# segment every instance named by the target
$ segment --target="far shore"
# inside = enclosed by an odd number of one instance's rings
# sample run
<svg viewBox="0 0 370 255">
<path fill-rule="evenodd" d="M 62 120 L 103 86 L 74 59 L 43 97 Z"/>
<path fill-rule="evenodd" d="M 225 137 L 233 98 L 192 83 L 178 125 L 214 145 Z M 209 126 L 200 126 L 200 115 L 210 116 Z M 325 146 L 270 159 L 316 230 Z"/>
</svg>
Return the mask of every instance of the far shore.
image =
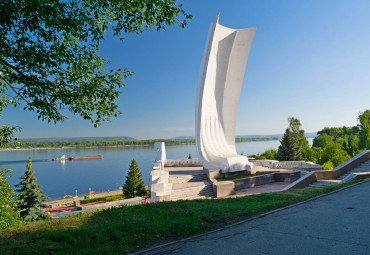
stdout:
<svg viewBox="0 0 370 255">
<path fill-rule="evenodd" d="M 152 146 L 152 144 L 143 144 L 139 145 L 124 145 L 104 146 L 91 146 L 77 147 L 71 146 L 53 147 L 49 147 L 29 148 L 0 148 L 0 151 L 18 151 L 37 150 L 47 150 L 66 149 L 80 149 L 99 148 L 109 148 L 128 147 L 143 147 Z M 175 145 L 187 145 L 196 144 L 194 143 L 182 143 L 178 144 Z M 166 145 L 169 146 L 173 146 L 171 145 Z"/>
<path fill-rule="evenodd" d="M 125 145 L 97 146 L 71 146 L 51 147 L 44 147 L 18 148 L 0 148 L 0 151 L 19 151 L 40 150 L 48 150 L 75 149 L 79 149 L 100 148 L 109 148 L 130 147 L 142 147 L 153 146 L 152 142 L 147 144 L 137 144 L 135 145 L 131 144 Z M 171 144 L 165 146 L 187 145 L 192 145 L 196 143 L 194 142 L 186 142 L 188 143 Z M 268 140 L 263 140 L 243 141 L 236 141 L 236 143 L 243 142 L 255 142 L 270 141 L 275 139 L 270 139 Z"/>
</svg>

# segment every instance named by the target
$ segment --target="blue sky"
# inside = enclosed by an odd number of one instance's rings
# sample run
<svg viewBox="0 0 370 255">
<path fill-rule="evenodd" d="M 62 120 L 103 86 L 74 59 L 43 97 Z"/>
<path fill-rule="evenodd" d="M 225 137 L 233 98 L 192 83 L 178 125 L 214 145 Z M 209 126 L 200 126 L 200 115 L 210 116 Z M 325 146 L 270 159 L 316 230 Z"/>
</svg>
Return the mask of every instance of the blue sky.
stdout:
<svg viewBox="0 0 370 255">
<path fill-rule="evenodd" d="M 209 26 L 216 12 L 220 12 L 220 24 L 233 28 L 258 27 L 250 52 L 239 104 L 236 135 L 283 133 L 287 125 L 287 116 L 294 116 L 300 119 L 306 132 L 315 132 L 327 126 L 353 126 L 357 124 L 357 115 L 370 107 L 370 1 L 342 1 L 338 0 L 304 1 L 295 1 L 200 0 L 186 0 L 182 2 L 185 10 L 194 16 L 185 29 L 173 27 L 161 32 L 146 32 L 140 35 L 127 35 L 123 43 L 108 34 L 102 45 L 101 54 L 107 59 L 113 61 L 115 67 L 126 68 L 135 72 L 135 76 L 127 79 L 123 93 L 117 103 L 123 115 L 95 129 L 89 122 L 73 116 L 57 125 L 40 122 L 34 113 L 23 111 L 21 107 L 6 109 L 3 113 L 2 122 L 23 127 L 19 137 L 128 136 L 132 136 L 139 139 L 152 138 L 168 138 L 185 135 L 194 135 L 195 102 L 199 68 Z"/>
</svg>

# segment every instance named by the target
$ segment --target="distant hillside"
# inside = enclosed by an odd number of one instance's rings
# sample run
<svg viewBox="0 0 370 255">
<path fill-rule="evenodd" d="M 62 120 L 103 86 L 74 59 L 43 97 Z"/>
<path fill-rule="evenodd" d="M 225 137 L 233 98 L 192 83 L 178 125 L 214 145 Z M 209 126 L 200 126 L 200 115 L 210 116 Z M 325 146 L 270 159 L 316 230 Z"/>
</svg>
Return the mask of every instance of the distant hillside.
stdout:
<svg viewBox="0 0 370 255">
<path fill-rule="evenodd" d="M 268 135 L 239 135 L 235 137 L 238 138 L 249 138 L 253 139 L 258 138 L 269 138 L 274 139 L 272 138 L 277 138 L 279 139 L 283 137 L 283 134 L 272 134 Z M 195 139 L 195 136 L 181 136 L 172 138 L 174 140 L 184 140 Z M 312 138 L 316 137 L 317 133 L 315 132 L 311 133 L 305 133 L 306 138 Z"/>
<path fill-rule="evenodd" d="M 171 138 L 174 140 L 195 140 L 195 136 L 180 136 L 178 137 Z"/>
<path fill-rule="evenodd" d="M 113 136 L 111 137 L 65 137 L 45 138 L 23 138 L 18 140 L 21 142 L 69 142 L 77 142 L 96 141 L 119 141 L 136 140 L 135 138 L 127 136 Z"/>
<path fill-rule="evenodd" d="M 267 135 L 243 135 L 245 136 L 241 135 L 235 137 L 239 138 L 279 138 L 279 139 L 283 137 L 283 134 L 271 134 Z M 312 138 L 316 137 L 317 133 L 315 132 L 311 133 L 305 133 L 306 138 Z"/>
</svg>

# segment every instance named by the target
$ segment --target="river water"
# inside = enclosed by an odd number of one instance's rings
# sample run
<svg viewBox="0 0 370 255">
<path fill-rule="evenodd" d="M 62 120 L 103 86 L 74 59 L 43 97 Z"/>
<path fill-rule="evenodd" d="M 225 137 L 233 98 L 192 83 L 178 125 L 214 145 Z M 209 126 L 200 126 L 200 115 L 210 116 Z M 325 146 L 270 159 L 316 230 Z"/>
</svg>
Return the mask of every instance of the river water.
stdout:
<svg viewBox="0 0 370 255">
<path fill-rule="evenodd" d="M 152 164 L 156 156 L 156 152 L 152 146 L 142 146 L 138 147 L 98 148 L 59 149 L 41 150 L 26 150 L 0 151 L 0 164 L 2 168 L 9 168 L 13 170 L 13 174 L 9 180 L 10 185 L 14 186 L 20 182 L 20 178 L 26 170 L 26 166 L 29 158 L 33 159 L 33 169 L 38 180 L 36 182 L 41 185 L 44 193 L 51 198 L 60 198 L 66 195 L 76 195 L 76 189 L 79 196 L 80 195 L 86 194 L 90 188 L 96 192 L 119 189 L 123 184 L 128 171 L 131 160 L 135 158 L 142 173 L 143 179 L 147 186 L 149 183 Z M 272 141 L 250 142 L 236 143 L 237 152 L 246 155 L 261 153 L 266 149 L 273 148 L 277 149 L 281 142 L 274 140 Z M 195 145 L 176 145 L 172 146 L 166 146 L 167 159 L 180 159 L 187 158 L 190 152 L 193 158 L 197 158 Z M 51 159 L 59 157 L 64 154 L 66 157 L 77 156 L 87 156 L 104 155 L 104 159 L 93 160 L 67 161 L 63 163 L 59 161 L 52 161 Z"/>
</svg>

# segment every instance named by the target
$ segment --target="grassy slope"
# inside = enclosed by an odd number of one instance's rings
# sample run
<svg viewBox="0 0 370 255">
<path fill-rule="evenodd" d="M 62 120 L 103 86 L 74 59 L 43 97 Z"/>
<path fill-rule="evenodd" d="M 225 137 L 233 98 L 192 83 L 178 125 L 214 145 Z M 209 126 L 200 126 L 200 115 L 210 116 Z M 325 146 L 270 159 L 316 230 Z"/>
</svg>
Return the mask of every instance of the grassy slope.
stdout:
<svg viewBox="0 0 370 255">
<path fill-rule="evenodd" d="M 321 194 L 329 192 L 353 183 L 332 186 L 321 188 L 297 189 L 276 193 L 260 194 L 241 198 L 185 201 L 155 203 L 147 205 L 111 209 L 89 213 L 80 214 L 67 218 L 37 222 L 0 231 L 0 246 L 3 254 L 108 254 L 125 253 L 149 246 L 173 240 L 203 232 L 210 229 L 232 223 L 257 214 L 311 198 Z"/>
</svg>

